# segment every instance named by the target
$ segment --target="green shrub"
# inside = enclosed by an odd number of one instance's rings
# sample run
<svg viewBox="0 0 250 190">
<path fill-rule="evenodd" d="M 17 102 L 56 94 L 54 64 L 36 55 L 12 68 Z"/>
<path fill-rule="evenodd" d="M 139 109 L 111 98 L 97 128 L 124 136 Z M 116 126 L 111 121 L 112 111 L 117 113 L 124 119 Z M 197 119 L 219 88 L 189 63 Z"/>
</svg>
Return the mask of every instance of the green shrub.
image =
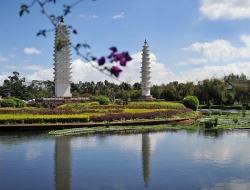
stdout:
<svg viewBox="0 0 250 190">
<path fill-rule="evenodd" d="M 246 117 L 246 106 L 244 105 L 242 105 L 242 117 Z"/>
<path fill-rule="evenodd" d="M 207 116 L 211 116 L 212 114 L 213 113 L 209 110 L 207 110 L 206 114 Z"/>
<path fill-rule="evenodd" d="M 234 116 L 232 119 L 234 123 L 238 123 L 238 119 L 239 121 L 238 117 Z"/>
<path fill-rule="evenodd" d="M 12 99 L 5 99 L 1 101 L 1 107 L 16 107 L 16 102 Z"/>
<path fill-rule="evenodd" d="M 13 99 L 16 103 L 16 107 L 18 108 L 21 108 L 26 107 L 26 103 L 22 100 L 18 98 L 12 98 L 12 101 Z"/>
<path fill-rule="evenodd" d="M 216 127 L 218 124 L 218 118 L 216 117 L 217 118 L 212 118 L 206 121 L 204 121 L 205 127 L 205 128 L 209 128 Z"/>
<path fill-rule="evenodd" d="M 100 102 L 98 103 L 101 105 L 108 105 L 110 102 L 109 98 L 105 96 L 101 95 L 99 97 L 98 95 L 95 99 L 94 97 L 94 101 Z"/>
<path fill-rule="evenodd" d="M 195 111 L 197 110 L 199 105 L 199 101 L 197 97 L 195 96 L 187 96 L 186 98 L 185 96 L 183 103 L 186 107 L 191 109 Z"/>
</svg>

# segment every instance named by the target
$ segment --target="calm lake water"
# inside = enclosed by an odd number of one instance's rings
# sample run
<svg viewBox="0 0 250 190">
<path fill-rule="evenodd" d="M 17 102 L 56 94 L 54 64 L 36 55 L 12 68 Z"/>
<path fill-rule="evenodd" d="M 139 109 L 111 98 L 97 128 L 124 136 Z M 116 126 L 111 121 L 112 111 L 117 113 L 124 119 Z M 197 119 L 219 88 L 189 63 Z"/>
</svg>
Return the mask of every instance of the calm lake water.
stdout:
<svg viewBox="0 0 250 190">
<path fill-rule="evenodd" d="M 125 189 L 158 189 L 156 190 L 165 189 L 200 189 L 205 190 L 209 189 L 222 190 L 235 189 L 246 190 L 250 189 L 250 131 L 243 131 L 205 132 L 171 131 L 156 133 L 118 135 L 108 135 L 68 136 L 64 137 L 44 136 L 45 132 L 22 132 L 0 133 L 0 189 L 6 190 L 11 189 L 47 189 L 45 190 L 53 189 L 64 190 L 73 189 L 77 190 L 82 189 L 90 190 L 95 189 L 105 190 L 116 189 L 120 190 Z"/>
</svg>

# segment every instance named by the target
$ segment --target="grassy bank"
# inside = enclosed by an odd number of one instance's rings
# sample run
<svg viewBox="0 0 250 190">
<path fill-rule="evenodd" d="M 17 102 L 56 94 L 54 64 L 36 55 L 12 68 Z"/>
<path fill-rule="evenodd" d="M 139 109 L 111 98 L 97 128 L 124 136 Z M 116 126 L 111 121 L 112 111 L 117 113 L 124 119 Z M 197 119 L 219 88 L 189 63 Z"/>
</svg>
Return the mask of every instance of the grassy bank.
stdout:
<svg viewBox="0 0 250 190">
<path fill-rule="evenodd" d="M 110 127 L 108 126 L 104 126 L 89 128 L 76 128 L 70 129 L 56 130 L 50 131 L 46 134 L 50 135 L 61 136 L 65 135 L 84 134 L 88 135 L 89 134 L 125 134 L 134 133 L 155 132 L 166 131 L 170 130 L 172 131 L 181 130 L 185 130 L 189 132 L 193 132 L 201 130 L 206 131 L 216 131 L 214 130 L 220 131 L 224 130 L 243 129 L 250 129 L 250 124 L 249 126 L 243 125 L 231 125 L 224 126 L 222 125 L 209 129 L 204 128 L 204 126 L 194 125 L 187 126 L 179 125 L 175 125 L 175 123 L 174 123 L 170 125 L 165 125 L 135 126 L 114 126 Z"/>
<path fill-rule="evenodd" d="M 113 127 L 104 126 L 89 128 L 77 128 L 71 129 L 55 130 L 48 132 L 48 135 L 54 135 L 58 136 L 64 135 L 83 134 L 102 134 L 106 133 L 111 134 L 121 134 L 134 133 L 153 132 L 169 130 L 179 130 L 183 129 L 188 130 L 197 130 L 201 128 L 198 126 L 193 126 L 165 125 L 151 125 L 149 126 L 111 126 Z"/>
</svg>

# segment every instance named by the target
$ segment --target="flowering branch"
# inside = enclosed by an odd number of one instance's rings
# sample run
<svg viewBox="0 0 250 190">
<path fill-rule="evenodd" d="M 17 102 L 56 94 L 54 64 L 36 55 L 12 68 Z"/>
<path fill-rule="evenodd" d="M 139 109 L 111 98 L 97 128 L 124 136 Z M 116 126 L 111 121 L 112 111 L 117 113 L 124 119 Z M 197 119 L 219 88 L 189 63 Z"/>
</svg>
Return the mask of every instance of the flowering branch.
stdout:
<svg viewBox="0 0 250 190">
<path fill-rule="evenodd" d="M 112 47 L 109 49 L 113 52 L 108 56 L 102 56 L 102 57 L 98 59 L 90 54 L 89 49 L 90 51 L 90 46 L 87 44 L 83 44 L 77 43 L 79 44 L 74 45 L 70 42 L 70 46 L 76 51 L 77 55 L 81 56 L 84 59 L 91 64 L 91 66 L 98 70 L 104 74 L 110 76 L 115 76 L 117 79 L 122 71 L 118 66 L 112 65 L 114 64 L 102 67 L 106 62 L 106 58 L 110 63 L 119 62 L 120 66 L 125 67 L 127 62 L 132 60 L 128 52 L 117 53 L 117 49 L 116 47 Z M 63 15 L 57 16 L 48 13 L 48 12 L 45 8 L 45 4 L 53 2 L 55 5 L 56 1 L 57 0 L 43 0 L 45 1 L 37 0 L 33 0 L 30 5 L 24 5 L 26 4 L 21 5 L 19 14 L 21 17 L 25 11 L 28 15 L 30 13 L 29 9 L 36 3 L 38 3 L 41 8 L 42 12 L 50 21 L 53 26 L 53 29 L 45 30 L 41 30 L 40 29 L 36 36 L 46 36 L 46 33 L 49 32 L 55 31 L 59 23 L 63 16 L 65 16 L 71 12 L 71 8 L 72 8 L 83 1 L 84 0 L 79 0 L 75 2 L 71 5 L 63 5 Z M 57 43 L 56 48 L 59 51 L 64 47 L 65 43 L 63 43 L 59 40 Z M 81 46 L 82 47 L 83 47 L 87 50 L 85 55 L 83 55 L 80 51 Z M 77 34 L 77 32 L 72 26 L 68 26 L 68 29 L 71 29 L 72 33 Z M 91 61 L 98 61 L 98 66 L 97 66 Z"/>
</svg>

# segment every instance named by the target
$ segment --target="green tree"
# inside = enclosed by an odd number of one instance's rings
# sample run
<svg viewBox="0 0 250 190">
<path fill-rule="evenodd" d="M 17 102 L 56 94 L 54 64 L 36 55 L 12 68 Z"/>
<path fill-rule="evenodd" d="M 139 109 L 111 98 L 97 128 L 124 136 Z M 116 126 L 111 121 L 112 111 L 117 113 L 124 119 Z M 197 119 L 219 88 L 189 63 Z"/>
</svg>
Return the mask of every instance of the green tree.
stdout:
<svg viewBox="0 0 250 190">
<path fill-rule="evenodd" d="M 150 90 L 151 94 L 154 98 L 159 99 L 161 98 L 161 96 L 163 89 L 162 87 L 157 85 L 153 85 Z"/>
<path fill-rule="evenodd" d="M 1 91 L 1 95 L 4 97 L 12 96 L 13 97 L 19 98 L 25 100 L 31 99 L 30 98 L 30 94 L 27 89 L 26 85 L 24 84 L 25 82 L 25 78 L 20 78 L 19 73 L 16 71 L 14 71 L 13 74 L 13 76 L 9 76 L 8 79 L 4 80 L 4 82 Z"/>
<path fill-rule="evenodd" d="M 141 90 L 133 90 L 128 93 L 128 97 L 133 100 L 134 99 L 139 99 L 141 95 Z"/>
<path fill-rule="evenodd" d="M 236 101 L 242 103 L 248 103 L 249 101 L 249 89 L 242 86 L 236 86 L 234 87 L 235 99 Z"/>
</svg>

